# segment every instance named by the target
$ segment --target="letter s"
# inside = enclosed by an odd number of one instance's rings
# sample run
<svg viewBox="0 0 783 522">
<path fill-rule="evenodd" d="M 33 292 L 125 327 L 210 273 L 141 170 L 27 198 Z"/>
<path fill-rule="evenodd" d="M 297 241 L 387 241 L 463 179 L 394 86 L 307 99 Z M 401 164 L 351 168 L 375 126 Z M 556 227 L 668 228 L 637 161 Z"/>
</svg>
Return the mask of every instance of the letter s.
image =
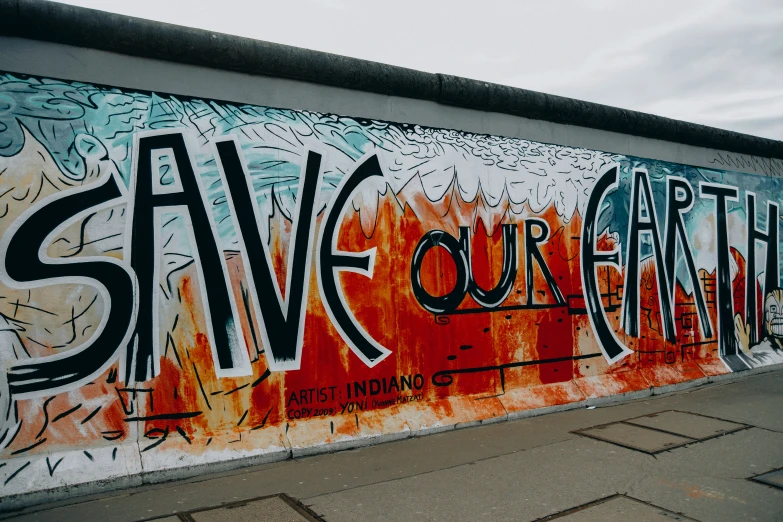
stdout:
<svg viewBox="0 0 783 522">
<path fill-rule="evenodd" d="M 28 289 L 66 283 L 84 284 L 97 289 L 103 301 L 104 313 L 94 335 L 78 348 L 47 356 L 29 359 L 14 365 L 8 370 L 8 384 L 12 398 L 17 398 L 53 394 L 80 386 L 104 372 L 116 359 L 120 350 L 128 341 L 136 319 L 135 276 L 124 262 L 108 257 L 51 258 L 46 255 L 46 249 L 53 234 L 61 224 L 99 205 L 104 206 L 123 203 L 123 192 L 115 174 L 107 173 L 104 177 L 89 185 L 55 194 L 28 209 L 13 222 L 0 242 L 0 279 L 14 289 Z"/>
</svg>

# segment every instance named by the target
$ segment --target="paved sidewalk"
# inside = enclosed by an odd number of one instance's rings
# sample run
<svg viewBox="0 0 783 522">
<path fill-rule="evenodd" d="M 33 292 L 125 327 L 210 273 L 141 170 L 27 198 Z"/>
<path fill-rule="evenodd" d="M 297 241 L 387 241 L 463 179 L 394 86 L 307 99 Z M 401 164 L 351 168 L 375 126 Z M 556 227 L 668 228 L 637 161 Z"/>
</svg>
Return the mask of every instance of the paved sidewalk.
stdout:
<svg viewBox="0 0 783 522">
<path fill-rule="evenodd" d="M 32 508 L 12 520 L 27 521 L 98 520 L 134 521 L 165 517 L 164 521 L 314 520 L 313 514 L 327 521 L 409 520 L 536 520 L 579 508 L 562 516 L 561 521 L 616 520 L 783 521 L 783 490 L 769 484 L 783 485 L 783 474 L 769 476 L 767 484 L 748 479 L 783 467 L 783 370 L 614 406 L 576 410 L 437 434 L 348 451 L 274 463 L 189 481 L 144 487 L 68 506 Z"/>
</svg>

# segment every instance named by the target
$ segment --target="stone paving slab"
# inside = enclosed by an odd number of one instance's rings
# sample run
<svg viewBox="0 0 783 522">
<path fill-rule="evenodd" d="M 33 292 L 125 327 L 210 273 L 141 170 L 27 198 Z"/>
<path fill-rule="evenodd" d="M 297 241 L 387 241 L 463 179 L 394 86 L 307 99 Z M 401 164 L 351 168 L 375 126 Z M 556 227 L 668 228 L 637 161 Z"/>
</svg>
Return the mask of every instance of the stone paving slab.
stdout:
<svg viewBox="0 0 783 522">
<path fill-rule="evenodd" d="M 747 428 L 746 424 L 735 423 L 711 417 L 691 413 L 671 410 L 630 419 L 623 422 L 660 430 L 695 439 L 704 439 Z"/>
<path fill-rule="evenodd" d="M 752 479 L 759 482 L 782 489 L 783 489 L 783 469 L 780 469 L 764 474 L 753 477 Z"/>
<path fill-rule="evenodd" d="M 629 424 L 618 422 L 576 431 L 575 433 L 628 448 L 650 453 L 656 453 L 669 450 L 696 441 L 694 439 Z"/>
<path fill-rule="evenodd" d="M 368 520 L 410 520 L 451 521 L 455 520 L 532 521 L 618 493 L 627 495 L 703 522 L 748 520 L 767 521 L 783 520 L 783 491 L 744 479 L 760 471 L 783 466 L 783 434 L 757 429 L 747 429 L 722 437 L 675 449 L 655 456 L 583 437 L 536 448 L 526 451 L 398 480 L 394 480 L 301 500 L 326 521 L 361 522 Z"/>
<path fill-rule="evenodd" d="M 622 495 L 612 497 L 595 502 L 567 512 L 561 515 L 546 518 L 541 521 L 574 522 L 626 522 L 630 521 L 637 522 L 652 522 L 693 521 L 694 519 Z"/>
<path fill-rule="evenodd" d="M 194 522 L 255 522 L 259 521 L 272 522 L 311 522 L 313 518 L 307 518 L 279 497 L 277 496 L 229 506 L 191 513 L 189 515 Z"/>
</svg>

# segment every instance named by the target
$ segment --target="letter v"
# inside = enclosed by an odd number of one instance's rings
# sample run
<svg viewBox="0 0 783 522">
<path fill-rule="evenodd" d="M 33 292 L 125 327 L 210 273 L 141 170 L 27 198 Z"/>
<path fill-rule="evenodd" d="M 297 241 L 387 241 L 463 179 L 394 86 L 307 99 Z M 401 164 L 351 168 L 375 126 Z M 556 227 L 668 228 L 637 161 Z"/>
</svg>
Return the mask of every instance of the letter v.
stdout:
<svg viewBox="0 0 783 522">
<path fill-rule="evenodd" d="M 215 142 L 216 156 L 230 211 L 238 227 L 237 236 L 247 277 L 251 299 L 258 318 L 262 340 L 266 351 L 269 368 L 274 371 L 296 370 L 300 367 L 312 258 L 315 223 L 317 215 L 315 205 L 322 179 L 320 154 L 308 151 L 306 163 L 300 176 L 295 210 L 292 216 L 292 224 L 284 301 L 272 265 L 269 250 L 260 233 L 261 218 L 250 176 L 246 171 L 244 162 L 240 155 L 239 145 L 233 137 Z"/>
</svg>

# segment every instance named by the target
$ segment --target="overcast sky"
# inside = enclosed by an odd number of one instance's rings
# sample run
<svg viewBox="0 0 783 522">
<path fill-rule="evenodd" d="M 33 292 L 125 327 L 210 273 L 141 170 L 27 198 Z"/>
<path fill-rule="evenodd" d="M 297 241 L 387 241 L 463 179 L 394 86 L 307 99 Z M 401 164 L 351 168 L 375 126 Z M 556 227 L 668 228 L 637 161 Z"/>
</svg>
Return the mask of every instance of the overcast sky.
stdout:
<svg viewBox="0 0 783 522">
<path fill-rule="evenodd" d="M 382 62 L 426 71 L 452 74 L 638 110 L 727 129 L 783 140 L 783 0 L 659 0 L 646 2 L 625 0 L 450 1 L 418 0 L 369 1 L 345 0 L 70 0 L 65 3 Z"/>
</svg>

